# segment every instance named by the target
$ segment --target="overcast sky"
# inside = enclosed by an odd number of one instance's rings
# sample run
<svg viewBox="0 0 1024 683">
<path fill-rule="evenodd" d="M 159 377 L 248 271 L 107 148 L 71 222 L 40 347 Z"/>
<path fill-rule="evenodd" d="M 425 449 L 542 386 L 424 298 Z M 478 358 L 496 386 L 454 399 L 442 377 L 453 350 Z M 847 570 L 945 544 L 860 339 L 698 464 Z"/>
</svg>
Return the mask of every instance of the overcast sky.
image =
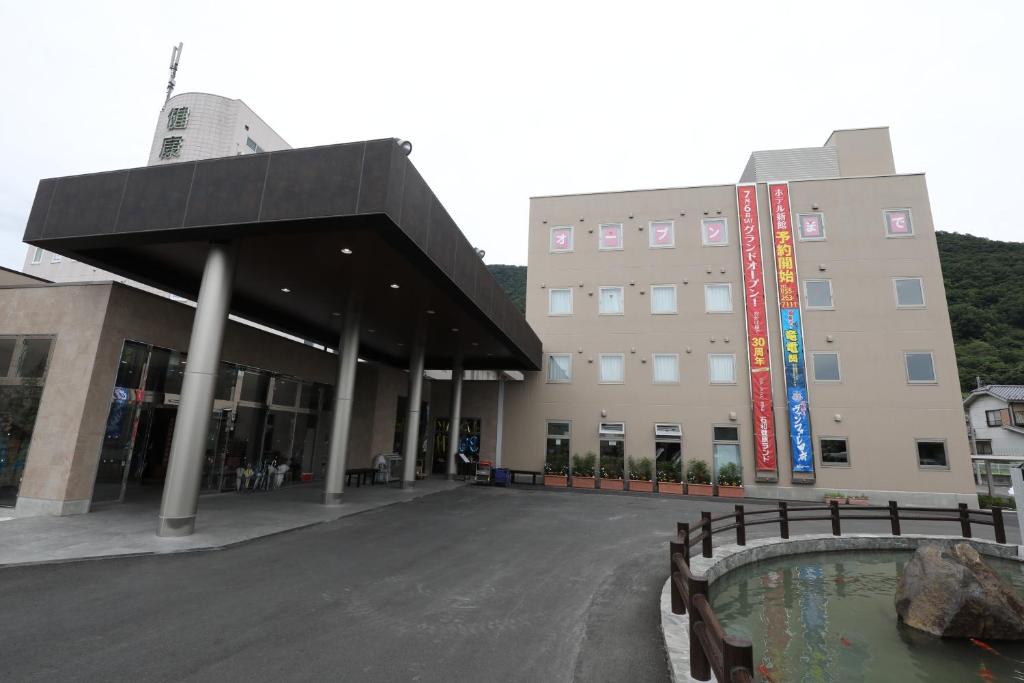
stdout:
<svg viewBox="0 0 1024 683">
<path fill-rule="evenodd" d="M 736 182 L 751 150 L 822 145 L 833 129 L 890 125 L 897 172 L 927 172 L 936 227 L 1020 242 L 1022 223 L 1015 211 L 1024 154 L 1021 35 L 1024 2 L 987 2 L 618 2 L 351 2 L 17 2 L 1 1 L 0 22 L 0 266 L 22 268 L 26 249 L 20 241 L 39 178 L 145 165 L 163 99 L 171 46 L 185 42 L 176 92 L 201 91 L 242 99 L 294 147 L 395 136 L 414 142 L 413 161 L 473 244 L 486 250 L 488 263 L 525 263 L 529 196 L 536 195 Z"/>
</svg>

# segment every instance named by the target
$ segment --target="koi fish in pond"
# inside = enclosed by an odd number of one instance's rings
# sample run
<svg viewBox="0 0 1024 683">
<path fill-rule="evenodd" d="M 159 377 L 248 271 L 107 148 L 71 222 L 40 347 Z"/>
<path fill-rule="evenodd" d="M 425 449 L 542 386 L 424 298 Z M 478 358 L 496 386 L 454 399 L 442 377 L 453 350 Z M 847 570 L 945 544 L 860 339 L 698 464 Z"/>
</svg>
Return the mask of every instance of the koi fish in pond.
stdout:
<svg viewBox="0 0 1024 683">
<path fill-rule="evenodd" d="M 988 667 L 983 664 L 982 663 L 978 671 L 978 677 L 984 681 L 994 681 L 994 676 L 991 670 L 987 668 Z"/>
<path fill-rule="evenodd" d="M 769 669 L 764 662 L 763 662 L 758 665 L 757 670 L 758 674 L 760 674 L 764 681 L 766 681 L 769 683 L 776 683 L 776 680 L 772 676 Z"/>
<path fill-rule="evenodd" d="M 840 637 L 840 643 L 845 647 L 851 647 L 852 643 L 845 637 Z"/>
<path fill-rule="evenodd" d="M 999 652 L 991 646 L 984 642 L 971 637 L 970 642 L 977 647 L 988 652 L 997 656 L 1001 656 Z"/>
</svg>

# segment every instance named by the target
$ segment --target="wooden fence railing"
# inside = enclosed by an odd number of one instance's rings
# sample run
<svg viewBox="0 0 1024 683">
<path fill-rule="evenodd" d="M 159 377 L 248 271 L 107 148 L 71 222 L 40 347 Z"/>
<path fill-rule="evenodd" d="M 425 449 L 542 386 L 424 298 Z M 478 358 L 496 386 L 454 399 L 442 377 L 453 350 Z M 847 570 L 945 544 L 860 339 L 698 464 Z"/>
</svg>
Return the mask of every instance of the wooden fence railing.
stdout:
<svg viewBox="0 0 1024 683">
<path fill-rule="evenodd" d="M 905 521 L 956 522 L 963 538 L 972 538 L 972 525 L 992 526 L 997 543 L 1006 544 L 1006 534 L 1001 509 L 973 510 L 962 504 L 955 508 L 902 507 L 892 500 L 885 506 L 855 506 L 842 510 L 834 500 L 828 505 L 800 505 L 791 507 L 785 502 L 779 502 L 777 508 L 747 511 L 743 505 L 736 505 L 734 512 L 717 516 L 703 511 L 697 524 L 677 523 L 677 539 L 670 543 L 670 583 L 673 614 L 689 614 L 690 675 L 697 680 L 708 681 L 713 673 L 719 682 L 742 683 L 753 680 L 753 649 L 750 641 L 726 634 L 708 602 L 708 581 L 694 575 L 690 569 L 691 549 L 699 543 L 703 557 L 712 558 L 712 544 L 714 536 L 734 530 L 736 545 L 746 546 L 746 527 L 767 524 L 778 524 L 780 537 L 789 539 L 790 524 L 811 521 L 830 521 L 833 536 L 842 536 L 842 520 L 865 520 L 888 521 L 892 535 L 901 536 L 901 523 Z"/>
</svg>

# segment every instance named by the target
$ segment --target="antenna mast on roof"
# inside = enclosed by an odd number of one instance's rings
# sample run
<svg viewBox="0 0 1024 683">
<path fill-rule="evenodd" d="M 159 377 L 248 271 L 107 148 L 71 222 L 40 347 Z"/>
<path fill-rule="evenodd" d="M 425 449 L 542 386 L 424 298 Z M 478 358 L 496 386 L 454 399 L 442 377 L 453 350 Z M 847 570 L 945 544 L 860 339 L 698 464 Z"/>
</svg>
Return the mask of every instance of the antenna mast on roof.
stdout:
<svg viewBox="0 0 1024 683">
<path fill-rule="evenodd" d="M 175 86 L 175 79 L 183 46 L 183 42 L 179 42 L 178 46 L 172 48 L 172 54 L 169 68 L 170 70 L 170 77 L 167 86 L 167 95 L 165 100 L 165 104 L 170 98 Z"/>
</svg>

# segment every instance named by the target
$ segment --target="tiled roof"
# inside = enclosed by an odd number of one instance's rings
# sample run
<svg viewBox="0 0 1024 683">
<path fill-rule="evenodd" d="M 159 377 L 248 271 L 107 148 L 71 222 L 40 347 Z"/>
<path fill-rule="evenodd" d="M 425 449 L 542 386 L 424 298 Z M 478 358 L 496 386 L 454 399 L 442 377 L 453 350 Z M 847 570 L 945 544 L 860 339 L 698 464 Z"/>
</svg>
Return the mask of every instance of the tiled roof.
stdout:
<svg viewBox="0 0 1024 683">
<path fill-rule="evenodd" d="M 1024 401 L 1024 385 L 985 385 L 972 392 L 972 394 L 983 393 L 988 393 L 1004 400 L 1009 401 Z"/>
</svg>

